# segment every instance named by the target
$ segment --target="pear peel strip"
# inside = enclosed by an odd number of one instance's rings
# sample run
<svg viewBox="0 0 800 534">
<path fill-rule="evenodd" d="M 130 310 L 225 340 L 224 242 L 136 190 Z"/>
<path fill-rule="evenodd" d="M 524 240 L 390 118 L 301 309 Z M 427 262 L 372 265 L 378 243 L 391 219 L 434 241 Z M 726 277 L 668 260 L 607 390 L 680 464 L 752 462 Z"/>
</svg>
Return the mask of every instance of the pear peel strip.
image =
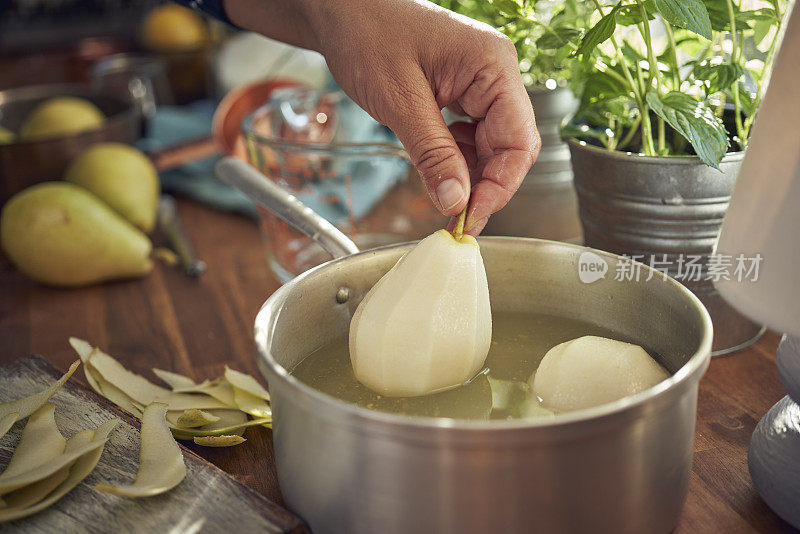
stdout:
<svg viewBox="0 0 800 534">
<path fill-rule="evenodd" d="M 187 393 L 203 394 L 213 398 L 226 406 L 223 407 L 238 409 L 234 398 L 233 387 L 226 381 L 222 381 L 216 384 L 209 383 L 207 384 L 196 384 L 190 387 L 175 388 L 172 392 L 176 394 L 183 393 Z"/>
<path fill-rule="evenodd" d="M 87 376 L 92 376 L 93 386 L 98 393 L 122 409 L 130 413 L 141 420 L 143 410 L 143 406 L 133 400 L 121 390 L 107 381 L 90 365 L 84 365 L 84 370 Z"/>
<path fill-rule="evenodd" d="M 87 341 L 74 337 L 70 337 L 69 342 L 72 347 L 78 354 L 84 364 L 84 373 L 88 383 L 97 393 L 109 400 L 116 405 L 132 414 L 138 418 L 141 418 L 141 410 L 133 400 L 121 390 L 107 381 L 103 379 L 99 372 L 92 367 L 89 362 L 95 350 Z"/>
<path fill-rule="evenodd" d="M 184 428 L 195 428 L 219 421 L 221 418 L 205 411 L 196 409 L 183 410 L 185 411 L 176 420 L 177 426 Z"/>
<path fill-rule="evenodd" d="M 27 508 L 36 504 L 43 499 L 68 478 L 71 465 L 61 469 L 49 477 L 22 488 L 6 496 L 7 500 L 5 510 L 0 509 L 0 521 L 2 521 L 2 512 L 6 511 L 10 512 Z"/>
<path fill-rule="evenodd" d="M 252 395 L 268 401 L 270 400 L 270 395 L 256 379 L 250 375 L 237 371 L 226 366 L 224 375 L 226 380 L 234 387 L 247 392 Z"/>
<path fill-rule="evenodd" d="M 133 400 L 144 405 L 150 404 L 158 397 L 168 395 L 171 391 L 154 384 L 143 377 L 128 370 L 116 359 L 96 347 L 85 363 L 93 368 L 108 382 L 120 389 Z"/>
<path fill-rule="evenodd" d="M 84 454 L 75 461 L 70 468 L 68 477 L 51 493 L 43 500 L 32 506 L 21 509 L 6 509 L 0 508 L 0 523 L 11 521 L 25 517 L 45 509 L 63 497 L 88 476 L 95 468 L 103 452 L 103 446 Z M 89 433 L 91 443 L 99 437 L 105 442 L 110 433 L 119 421 L 119 419 L 112 419 L 101 425 L 94 431 L 83 431 Z M 84 432 L 72 437 L 67 445 L 69 449 L 72 441 Z M 83 447 L 76 447 L 77 451 Z"/>
<path fill-rule="evenodd" d="M 96 484 L 96 489 L 121 496 L 136 497 L 145 497 L 157 495 L 166 492 L 179 484 L 185 476 L 187 471 L 180 448 L 171 433 L 166 421 L 167 403 L 154 402 L 146 407 L 142 418 L 140 456 L 140 465 L 134 483 L 130 485 L 122 485 Z"/>
<path fill-rule="evenodd" d="M 168 403 L 171 410 L 228 408 L 224 403 L 210 396 L 181 394 L 153 384 L 145 378 L 128 370 L 118 360 L 95 347 L 85 361 L 85 365 L 95 370 L 103 380 L 116 388 L 136 403 L 145 406 L 155 401 Z"/>
<path fill-rule="evenodd" d="M 176 373 L 156 368 L 152 368 L 153 373 L 163 382 L 170 386 L 173 391 L 177 388 L 186 387 L 192 387 L 197 385 L 194 380 L 186 376 Z"/>
<path fill-rule="evenodd" d="M 80 360 L 76 360 L 71 365 L 68 371 L 52 385 L 46 389 L 32 395 L 8 402 L 0 404 L 0 420 L 5 420 L 8 415 L 12 413 L 18 413 L 17 420 L 25 418 L 29 416 L 47 402 L 63 385 L 72 375 L 80 364 Z"/>
<path fill-rule="evenodd" d="M 4 495 L 10 492 L 43 479 L 53 474 L 62 468 L 74 462 L 80 457 L 103 446 L 108 439 L 108 435 L 113 429 L 119 421 L 118 417 L 103 424 L 94 432 L 94 436 L 91 442 L 83 446 L 65 453 L 50 461 L 33 469 L 19 475 L 2 480 L 0 480 L 0 495 Z"/>
<path fill-rule="evenodd" d="M 202 446 L 213 447 L 228 447 L 237 445 L 247 441 L 245 438 L 235 435 L 222 435 L 218 436 L 210 436 L 194 437 L 193 439 L 194 443 Z"/>
<path fill-rule="evenodd" d="M 17 476 L 36 468 L 64 453 L 67 441 L 61 434 L 56 426 L 54 417 L 55 405 L 46 403 L 31 415 L 22 432 L 20 440 L 5 470 L 0 475 L 0 482 L 9 478 Z"/>
<path fill-rule="evenodd" d="M 234 387 L 233 386 L 234 395 L 234 399 L 237 407 L 242 411 L 258 418 L 264 418 L 268 417 L 271 419 L 272 414 L 271 407 L 266 401 L 244 390 Z"/>
<path fill-rule="evenodd" d="M 81 360 L 85 363 L 89 357 L 93 349 L 93 348 L 87 341 L 74 337 L 69 337 L 69 343 L 79 356 Z"/>
<path fill-rule="evenodd" d="M 212 437 L 216 436 L 229 435 L 235 432 L 252 426 L 269 425 L 272 421 L 271 417 L 260 418 L 249 420 L 240 424 L 210 430 L 198 429 L 173 428 L 173 433 L 177 439 L 188 440 L 198 437 Z"/>
<path fill-rule="evenodd" d="M 2 438 L 19 418 L 19 412 L 13 412 L 6 415 L 0 419 L 0 438 Z M 0 507 L 2 507 L 2 501 L 0 501 Z"/>
</svg>

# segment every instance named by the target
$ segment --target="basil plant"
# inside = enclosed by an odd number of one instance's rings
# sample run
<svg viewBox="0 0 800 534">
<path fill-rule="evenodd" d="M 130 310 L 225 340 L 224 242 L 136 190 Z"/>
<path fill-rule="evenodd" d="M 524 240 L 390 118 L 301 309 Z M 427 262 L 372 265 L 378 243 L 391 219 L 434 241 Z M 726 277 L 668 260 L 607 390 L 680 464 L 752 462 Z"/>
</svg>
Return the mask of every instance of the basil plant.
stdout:
<svg viewBox="0 0 800 534">
<path fill-rule="evenodd" d="M 562 133 L 607 148 L 656 156 L 697 154 L 704 163 L 716 168 L 727 151 L 745 149 L 757 108 L 765 90 L 769 70 L 777 47 L 780 24 L 787 7 L 785 0 L 564 0 L 552 2 L 525 0 L 451 0 L 442 3 L 466 14 L 481 9 L 480 19 L 494 24 L 516 42 L 523 67 L 529 64 L 549 73 L 536 71 L 537 80 L 550 76 L 567 81 L 579 99 L 578 111 Z M 496 14 L 492 21 L 486 13 Z"/>
</svg>

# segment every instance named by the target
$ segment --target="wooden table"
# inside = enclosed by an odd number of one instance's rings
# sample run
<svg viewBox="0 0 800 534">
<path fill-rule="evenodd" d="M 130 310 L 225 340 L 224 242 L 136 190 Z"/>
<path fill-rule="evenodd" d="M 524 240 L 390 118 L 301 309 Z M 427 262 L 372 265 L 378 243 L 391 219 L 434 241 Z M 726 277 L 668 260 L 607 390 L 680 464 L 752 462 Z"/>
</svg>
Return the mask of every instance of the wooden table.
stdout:
<svg viewBox="0 0 800 534">
<path fill-rule="evenodd" d="M 159 265 L 144 279 L 73 290 L 51 289 L 29 282 L 2 257 L 0 268 L 0 365 L 31 353 L 42 354 L 62 370 L 76 357 L 66 342 L 69 336 L 83 337 L 121 359 L 128 368 L 151 377 L 151 366 L 176 371 L 199 379 L 218 376 L 226 364 L 258 376 L 253 339 L 253 320 L 261 304 L 279 285 L 269 271 L 256 224 L 246 218 L 218 212 L 188 201 L 179 201 L 179 212 L 200 256 L 208 263 L 208 272 L 199 280 L 190 279 L 177 269 Z M 695 455 L 689 497 L 677 532 L 793 532 L 791 527 L 773 514 L 753 489 L 745 461 L 749 439 L 758 420 L 784 393 L 778 381 L 775 363 L 778 335 L 769 332 L 757 345 L 739 354 L 714 360 L 700 385 Z M 245 445 L 217 450 L 195 446 L 197 452 L 268 498 L 281 504 L 280 490 L 277 483 L 270 430 L 249 428 Z"/>
</svg>

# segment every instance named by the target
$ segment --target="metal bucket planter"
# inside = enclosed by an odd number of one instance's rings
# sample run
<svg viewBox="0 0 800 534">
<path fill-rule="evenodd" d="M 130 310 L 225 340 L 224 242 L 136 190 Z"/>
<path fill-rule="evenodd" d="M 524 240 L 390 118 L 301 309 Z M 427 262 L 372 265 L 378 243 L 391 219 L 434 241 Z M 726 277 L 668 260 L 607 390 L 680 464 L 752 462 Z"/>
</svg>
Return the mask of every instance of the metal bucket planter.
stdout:
<svg viewBox="0 0 800 534">
<path fill-rule="evenodd" d="M 708 270 L 708 258 L 716 241 L 743 158 L 744 152 L 728 153 L 720 164 L 721 172 L 707 166 L 695 156 L 649 157 L 623 152 L 612 152 L 571 139 L 567 141 L 571 154 L 575 187 L 578 197 L 580 218 L 587 246 L 633 257 L 644 263 L 658 262 L 656 266 L 677 278 L 696 294 L 708 309 L 714 323 L 713 355 L 717 356 L 741 350 L 758 340 L 765 329 L 741 315 L 724 301 L 713 287 L 709 277 L 717 276 Z M 634 276 L 631 271 L 623 276 Z"/>
<path fill-rule="evenodd" d="M 580 226 L 577 211 L 577 200 L 572 183 L 572 172 L 569 147 L 561 138 L 560 132 L 562 120 L 576 109 L 577 102 L 570 89 L 558 88 L 553 90 L 536 88 L 528 91 L 535 113 L 537 125 L 542 141 L 542 147 L 537 161 L 508 205 L 491 217 L 484 233 L 488 235 L 535 237 L 562 241 L 577 238 L 580 234 Z"/>
</svg>

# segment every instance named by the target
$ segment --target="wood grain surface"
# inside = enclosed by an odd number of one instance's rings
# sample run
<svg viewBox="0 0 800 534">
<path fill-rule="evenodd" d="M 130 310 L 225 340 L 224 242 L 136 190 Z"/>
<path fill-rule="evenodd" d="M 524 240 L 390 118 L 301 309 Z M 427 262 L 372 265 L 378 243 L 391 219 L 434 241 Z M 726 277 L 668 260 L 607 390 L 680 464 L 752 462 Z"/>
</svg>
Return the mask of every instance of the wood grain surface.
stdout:
<svg viewBox="0 0 800 534">
<path fill-rule="evenodd" d="M 208 263 L 208 272 L 198 280 L 190 279 L 178 269 L 158 265 L 147 278 L 74 290 L 49 289 L 26 280 L 4 258 L 0 261 L 0 364 L 38 352 L 63 369 L 76 358 L 66 342 L 70 335 L 84 338 L 120 359 L 128 367 L 151 378 L 150 368 L 154 366 L 187 374 L 197 379 L 219 376 L 226 364 L 257 376 L 252 324 L 261 304 L 279 285 L 269 271 L 256 223 L 240 216 L 221 213 L 188 201 L 178 201 L 179 213 L 200 257 Z M 747 448 L 754 426 L 767 410 L 785 394 L 779 384 L 775 363 L 778 335 L 769 332 L 759 343 L 746 351 L 713 361 L 700 386 L 695 458 L 688 499 L 677 531 L 682 533 L 795 532 L 790 526 L 773 514 L 753 489 L 746 463 Z M 199 454 L 271 500 L 280 504 L 270 430 L 249 428 L 245 445 L 224 449 L 192 448 Z"/>
<path fill-rule="evenodd" d="M 55 420 L 60 432 L 68 438 L 87 428 L 94 428 L 114 418 L 121 419 L 112 433 L 95 468 L 83 482 L 44 511 L 6 524 L 0 524 L 0 529 L 16 530 L 33 533 L 70 532 L 102 533 L 111 530 L 118 532 L 181 532 L 212 533 L 225 531 L 233 523 L 244 532 L 293 533 L 309 532 L 301 520 L 228 475 L 191 451 L 185 450 L 186 478 L 174 489 L 157 497 L 136 499 L 112 495 L 93 489 L 96 483 L 127 484 L 134 482 L 139 467 L 140 425 L 135 418 L 71 379 L 49 401 L 55 408 Z M 47 360 L 33 355 L 0 367 L 0 403 L 16 399 L 44 390 L 62 375 Z M 25 423 L 19 421 L 0 442 L 0 465 L 5 465 L 14 451 Z"/>
</svg>

